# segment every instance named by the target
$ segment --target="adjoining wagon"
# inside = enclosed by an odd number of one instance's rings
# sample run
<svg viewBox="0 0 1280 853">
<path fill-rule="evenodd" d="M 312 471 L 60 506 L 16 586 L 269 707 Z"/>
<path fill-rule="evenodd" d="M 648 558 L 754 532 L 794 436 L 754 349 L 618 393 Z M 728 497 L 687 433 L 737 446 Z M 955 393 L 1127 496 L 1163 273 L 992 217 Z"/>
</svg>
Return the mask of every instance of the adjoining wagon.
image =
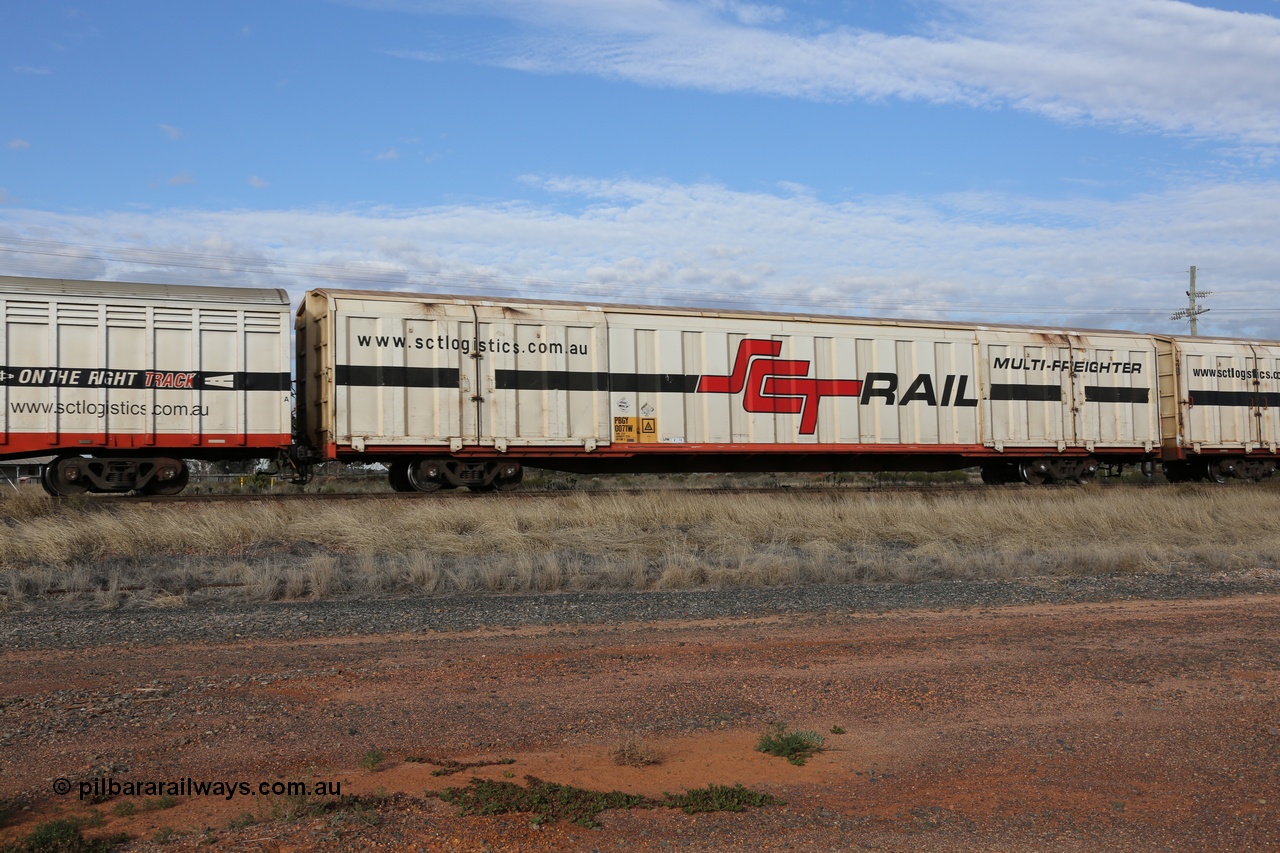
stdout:
<svg viewBox="0 0 1280 853">
<path fill-rule="evenodd" d="M 160 495 L 179 492 L 188 480 L 188 459 L 265 458 L 291 446 L 290 330 L 291 310 L 286 292 L 278 290 L 0 277 L 0 458 L 53 455 L 42 476 L 46 490 L 63 495 L 89 491 L 143 491 Z"/>
<path fill-rule="evenodd" d="M 1196 479 L 1223 482 L 1231 478 L 1259 480 L 1275 472 L 1280 441 L 1280 343 L 1192 337 L 1158 337 L 1162 455 L 1166 477 L 1173 482 Z"/>
</svg>

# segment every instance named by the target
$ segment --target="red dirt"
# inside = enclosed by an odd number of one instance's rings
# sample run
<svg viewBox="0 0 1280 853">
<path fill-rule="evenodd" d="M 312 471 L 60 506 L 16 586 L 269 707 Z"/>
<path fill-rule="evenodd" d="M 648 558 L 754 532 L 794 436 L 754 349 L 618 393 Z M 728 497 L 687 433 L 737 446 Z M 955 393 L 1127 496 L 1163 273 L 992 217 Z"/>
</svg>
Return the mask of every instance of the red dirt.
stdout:
<svg viewBox="0 0 1280 853">
<path fill-rule="evenodd" d="M 179 797 L 176 807 L 116 816 L 124 800 L 142 807 L 146 797 L 120 797 L 93 807 L 105 820 L 86 835 L 123 831 L 147 840 L 167 826 L 176 832 L 164 849 L 195 849 L 208 843 L 248 850 L 361 849 L 541 850 L 658 849 L 1111 850 L 1280 850 L 1280 596 L 1253 596 L 1228 600 L 1091 604 L 821 618 L 797 617 L 351 638 L 4 653 L 0 701 L 7 744 L 0 759 L 0 797 L 28 804 L 0 834 L 6 841 L 55 816 L 87 815 L 91 805 L 49 792 L 54 778 L 177 781 L 339 781 L 343 794 L 378 794 L 377 816 L 344 811 L 289 820 L 272 819 L 272 797 Z M 562 823 L 535 827 L 529 814 L 462 818 L 453 806 L 420 795 L 476 778 L 521 780 L 527 775 L 565 784 L 655 796 L 710 784 L 737 784 L 773 794 L 788 804 L 743 812 L 689 815 L 671 809 L 602 813 L 598 830 Z M 755 742 L 771 720 L 824 733 L 828 749 L 801 767 L 755 751 Z M 609 751 L 629 736 L 663 754 L 662 764 L 619 768 Z M 405 758 L 469 761 L 511 758 L 516 762 L 433 777 L 434 765 Z M 376 771 L 359 767 L 371 748 L 386 756 Z M 227 825 L 248 811 L 259 822 L 234 829 Z"/>
</svg>

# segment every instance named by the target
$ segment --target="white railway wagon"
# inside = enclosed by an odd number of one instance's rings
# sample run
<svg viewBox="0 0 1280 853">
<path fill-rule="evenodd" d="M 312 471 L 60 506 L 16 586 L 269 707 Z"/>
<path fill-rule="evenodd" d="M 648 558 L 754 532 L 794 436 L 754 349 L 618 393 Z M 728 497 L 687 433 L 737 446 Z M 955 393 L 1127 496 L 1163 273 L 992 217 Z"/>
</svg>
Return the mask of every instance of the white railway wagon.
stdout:
<svg viewBox="0 0 1280 853">
<path fill-rule="evenodd" d="M 460 485 L 482 488 L 513 486 L 525 464 L 572 471 L 943 470 L 981 464 L 987 480 L 1039 482 L 1090 477 L 1099 465 L 1152 461 L 1161 450 L 1156 339 L 1136 333 L 1068 331 L 723 311 L 485 299 L 437 295 L 320 290 L 308 293 L 297 315 L 300 430 L 322 458 L 377 458 L 389 463 L 396 488 L 429 490 Z"/>
<path fill-rule="evenodd" d="M 1160 400 L 1165 474 L 1173 481 L 1203 478 L 1221 482 L 1229 478 L 1260 479 L 1275 472 L 1277 451 L 1280 447 L 1280 344 L 1227 339 L 1163 337 L 1156 339 L 1159 354 Z"/>
<path fill-rule="evenodd" d="M 291 311 L 287 293 L 277 290 L 0 277 L 0 458 L 56 455 L 44 474 L 45 487 L 55 493 L 140 490 L 162 494 L 179 492 L 189 476 L 183 459 L 267 457 L 291 445 L 290 335 Z"/>
</svg>

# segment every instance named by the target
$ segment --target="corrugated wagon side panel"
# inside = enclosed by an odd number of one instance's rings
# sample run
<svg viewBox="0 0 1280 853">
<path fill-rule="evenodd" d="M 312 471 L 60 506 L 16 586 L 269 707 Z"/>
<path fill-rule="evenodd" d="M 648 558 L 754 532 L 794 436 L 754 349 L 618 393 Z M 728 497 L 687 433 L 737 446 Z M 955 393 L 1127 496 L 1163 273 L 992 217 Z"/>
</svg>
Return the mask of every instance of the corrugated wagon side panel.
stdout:
<svg viewBox="0 0 1280 853">
<path fill-rule="evenodd" d="M 472 353 L 468 357 L 475 375 L 476 428 L 466 433 L 466 441 L 503 447 L 538 446 L 579 448 L 608 439 L 607 389 L 608 363 L 605 320 L 602 312 L 537 306 L 503 306 L 485 301 L 472 306 L 478 324 Z"/>
<path fill-rule="evenodd" d="M 57 443 L 56 415 L 52 412 L 53 390 L 42 382 L 24 381 L 23 371 L 43 370 L 53 363 L 52 349 L 55 339 L 49 319 L 50 304 L 29 298 L 24 299 L 6 298 L 4 366 L 6 402 L 6 433 L 9 443 L 37 451 L 40 445 L 51 446 Z"/>
<path fill-rule="evenodd" d="M 1082 335 L 1078 337 L 1073 348 L 1074 404 L 1076 411 L 1076 441 L 1097 449 L 1121 447 L 1155 449 L 1161 445 L 1160 431 L 1159 384 L 1157 355 L 1153 339 L 1141 336 Z"/>
<path fill-rule="evenodd" d="M 336 298 L 330 305 L 327 325 L 332 336 L 325 350 L 331 376 L 325 377 L 331 402 L 321 408 L 325 437 L 335 445 L 371 445 L 444 446 L 464 433 L 463 383 L 471 387 L 469 354 L 475 330 L 469 307 L 411 300 Z"/>
<path fill-rule="evenodd" d="M 284 292 L 105 282 L 78 282 L 0 277 L 0 322 L 3 326 L 0 378 L 4 396 L 5 453 L 121 451 L 150 448 L 175 456 L 192 447 L 210 456 L 229 448 L 270 451 L 291 441 L 288 342 L 289 308 Z"/>
<path fill-rule="evenodd" d="M 989 445 L 1008 447 L 1051 447 L 1074 443 L 1074 429 L 1070 411 L 1072 395 L 1070 372 L 1061 366 L 1070 362 L 1070 348 L 1065 338 L 1056 339 L 1044 334 L 1000 331 L 982 333 L 983 397 L 985 440 Z"/>
<path fill-rule="evenodd" d="M 1257 397 L 1260 405 L 1259 419 L 1260 423 L 1259 442 L 1273 454 L 1280 450 L 1280 344 L 1254 344 L 1256 364 L 1259 372 Z"/>
<path fill-rule="evenodd" d="M 124 374 L 145 372 L 154 362 L 154 353 L 149 334 L 150 328 L 148 307 L 138 305 L 108 305 L 106 312 L 106 358 L 113 370 Z M 149 405 L 151 394 L 143 387 L 110 388 L 108 393 L 111 400 L 120 403 L 112 417 L 111 428 L 116 432 L 135 436 L 136 446 L 148 446 L 155 443 L 155 433 Z M 264 424 L 261 432 L 271 432 L 270 424 Z"/>
<path fill-rule="evenodd" d="M 1198 452 L 1204 449 L 1236 449 L 1260 443 L 1255 409 L 1256 389 L 1253 377 L 1257 367 L 1252 346 L 1243 342 L 1188 338 L 1177 339 L 1181 365 L 1183 394 L 1180 401 L 1183 411 L 1184 442 L 1188 449 Z"/>
</svg>

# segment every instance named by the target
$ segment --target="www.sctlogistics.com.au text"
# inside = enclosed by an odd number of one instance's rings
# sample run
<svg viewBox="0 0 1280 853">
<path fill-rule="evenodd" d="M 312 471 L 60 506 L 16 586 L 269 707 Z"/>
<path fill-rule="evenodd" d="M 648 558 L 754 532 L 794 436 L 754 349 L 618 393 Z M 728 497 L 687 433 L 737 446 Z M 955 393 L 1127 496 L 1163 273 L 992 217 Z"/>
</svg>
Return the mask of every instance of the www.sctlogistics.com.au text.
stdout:
<svg viewBox="0 0 1280 853">
<path fill-rule="evenodd" d="M 197 780 L 190 777 L 174 780 L 118 780 L 112 777 L 96 777 L 76 782 L 76 789 L 81 800 L 98 799 L 128 796 L 158 797 L 162 796 L 183 797 L 215 796 L 230 800 L 236 797 L 269 796 L 341 796 L 341 781 L 265 781 L 256 783 L 240 780 Z M 70 786 L 65 779 L 58 779 L 54 785 L 55 791 L 69 794 Z"/>
</svg>

